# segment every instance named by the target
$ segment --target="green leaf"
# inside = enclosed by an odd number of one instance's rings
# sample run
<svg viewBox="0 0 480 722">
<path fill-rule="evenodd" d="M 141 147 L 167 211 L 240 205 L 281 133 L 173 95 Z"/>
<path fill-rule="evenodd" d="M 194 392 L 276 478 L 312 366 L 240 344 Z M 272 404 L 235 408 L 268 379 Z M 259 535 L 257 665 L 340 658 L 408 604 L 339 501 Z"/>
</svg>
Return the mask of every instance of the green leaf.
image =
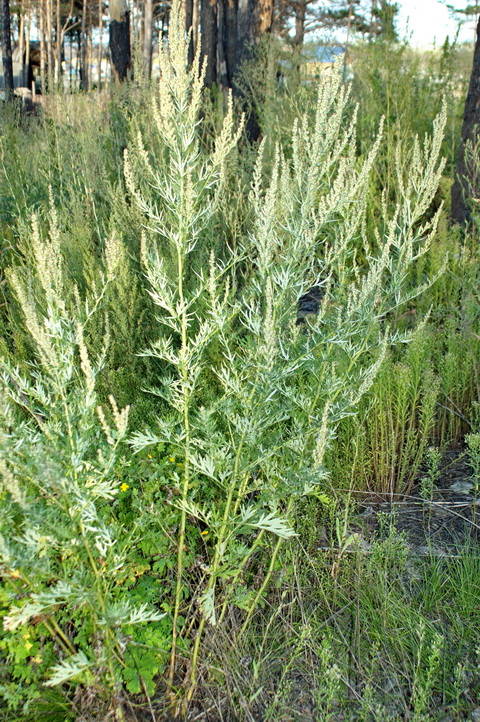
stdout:
<svg viewBox="0 0 480 722">
<path fill-rule="evenodd" d="M 45 683 L 48 686 L 55 686 L 63 683 L 81 674 L 86 670 L 93 666 L 93 662 L 87 658 L 85 654 L 81 651 L 64 660 L 52 667 L 52 673 L 50 677 Z"/>
</svg>

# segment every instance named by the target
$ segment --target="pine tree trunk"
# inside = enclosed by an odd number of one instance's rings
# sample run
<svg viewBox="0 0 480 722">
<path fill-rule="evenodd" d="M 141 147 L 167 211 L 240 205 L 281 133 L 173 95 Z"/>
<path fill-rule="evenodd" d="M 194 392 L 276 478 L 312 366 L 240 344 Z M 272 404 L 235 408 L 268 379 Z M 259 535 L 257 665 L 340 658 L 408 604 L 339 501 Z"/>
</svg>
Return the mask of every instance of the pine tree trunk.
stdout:
<svg viewBox="0 0 480 722">
<path fill-rule="evenodd" d="M 231 81 L 228 70 L 228 37 L 227 14 L 227 10 L 228 0 L 218 0 L 218 42 L 218 81 L 221 88 L 225 89 L 231 86 Z"/>
<path fill-rule="evenodd" d="M 236 56 L 236 70 L 238 70 L 242 62 L 251 57 L 264 34 L 271 31 L 273 20 L 273 0 L 238 0 L 237 11 Z"/>
<path fill-rule="evenodd" d="M 143 13 L 140 12 L 140 4 L 139 0 L 135 0 L 133 17 L 130 22 L 132 39 L 135 47 L 135 43 L 138 47 L 143 47 Z"/>
<path fill-rule="evenodd" d="M 25 11 L 24 0 L 22 0 L 20 5 L 19 26 L 19 35 L 18 39 L 19 55 L 20 69 L 19 67 L 20 86 L 24 88 L 27 84 L 25 78 Z"/>
<path fill-rule="evenodd" d="M 246 57 L 251 45 L 252 35 L 253 14 L 251 6 L 251 0 L 238 0 L 237 7 L 237 23 L 235 73 L 238 69 L 243 61 Z"/>
<path fill-rule="evenodd" d="M 42 2 L 39 6 L 39 15 L 40 37 L 40 67 L 41 89 L 41 93 L 44 95 L 46 92 L 46 62 L 45 39 L 45 23 L 44 8 Z"/>
<path fill-rule="evenodd" d="M 205 77 L 205 83 L 206 87 L 211 88 L 213 84 L 217 82 L 217 0 L 202 0 L 201 5 L 201 35 L 202 39 L 201 54 L 202 62 L 207 56 L 207 67 Z"/>
<path fill-rule="evenodd" d="M 199 0 L 193 0 L 193 5 L 192 28 L 192 34 L 193 48 L 192 46 L 193 53 L 192 60 L 198 48 L 199 36 Z"/>
<path fill-rule="evenodd" d="M 477 26 L 477 31 L 472 71 L 465 106 L 461 140 L 456 167 L 455 179 L 451 193 L 451 216 L 453 221 L 463 225 L 470 219 L 470 213 L 468 205 L 468 198 L 472 196 L 477 198 L 480 190 L 480 168 L 469 167 L 468 159 L 465 152 L 467 143 L 477 144 L 480 140 L 480 20 Z"/>
<path fill-rule="evenodd" d="M 225 16 L 225 41 L 227 64 L 227 73 L 229 81 L 229 87 L 233 87 L 233 80 L 236 70 L 237 36 L 237 26 L 238 0 L 224 0 Z"/>
<path fill-rule="evenodd" d="M 56 5 L 56 40 L 57 44 L 56 51 L 55 79 L 57 86 L 60 82 L 60 79 L 62 75 L 62 59 L 63 37 L 61 19 L 61 11 L 60 0 L 57 0 Z"/>
<path fill-rule="evenodd" d="M 97 60 L 98 64 L 98 91 L 101 92 L 102 80 L 102 69 L 103 47 L 103 0 L 99 0 L 98 5 L 98 15 L 99 31 L 98 58 Z"/>
<path fill-rule="evenodd" d="M 188 52 L 188 62 L 190 66 L 193 62 L 195 49 L 194 47 L 193 32 L 194 8 L 195 0 L 185 0 L 185 29 L 186 33 L 191 32 L 189 45 Z"/>
<path fill-rule="evenodd" d="M 1 0 L 2 26 L 2 55 L 5 91 L 7 100 L 10 100 L 13 96 L 14 85 L 13 78 L 13 67 L 12 58 L 11 35 L 10 10 L 9 0 Z"/>
<path fill-rule="evenodd" d="M 87 58 L 86 59 L 87 50 L 86 46 L 87 44 L 86 27 L 87 5 L 87 0 L 83 0 L 82 7 L 81 33 L 80 38 L 80 89 L 84 91 L 88 90 Z"/>
<path fill-rule="evenodd" d="M 152 64 L 152 51 L 153 29 L 153 0 L 145 0 L 144 7 L 144 60 L 145 72 L 148 78 L 151 78 Z"/>
<path fill-rule="evenodd" d="M 33 77 L 31 77 L 30 58 L 30 49 L 31 21 L 31 9 L 30 0 L 29 0 L 27 5 L 26 18 L 26 35 L 25 42 L 26 40 L 25 55 L 25 82 L 26 86 L 31 87 L 31 82 L 33 82 Z"/>
<path fill-rule="evenodd" d="M 111 57 L 113 76 L 117 82 L 121 82 L 127 79 L 131 66 L 130 31 L 130 13 L 127 11 L 120 20 L 112 19 L 109 26 L 109 42 Z"/>
<path fill-rule="evenodd" d="M 88 9 L 87 34 L 86 37 L 86 48 L 87 88 L 89 91 L 92 87 L 93 81 L 92 64 L 93 66 L 93 41 L 92 34 L 93 30 L 92 13 L 92 4 L 89 2 Z"/>
<path fill-rule="evenodd" d="M 237 13 L 237 34 L 235 68 L 233 76 L 233 90 L 236 95 L 241 98 L 243 94 L 241 89 L 235 82 L 235 76 L 241 68 L 242 64 L 253 57 L 263 35 L 271 31 L 273 20 L 273 0 L 238 0 Z M 247 119 L 246 129 L 248 140 L 255 141 L 260 137 L 260 130 L 256 109 L 251 107 Z"/>
<path fill-rule="evenodd" d="M 298 46 L 302 45 L 304 40 L 305 32 L 306 1 L 307 0 L 297 0 L 295 6 L 295 29 L 294 44 Z"/>
<path fill-rule="evenodd" d="M 46 37 L 47 59 L 47 83 L 48 91 L 51 92 L 54 84 L 54 63 L 53 40 L 53 0 L 46 0 Z"/>
</svg>

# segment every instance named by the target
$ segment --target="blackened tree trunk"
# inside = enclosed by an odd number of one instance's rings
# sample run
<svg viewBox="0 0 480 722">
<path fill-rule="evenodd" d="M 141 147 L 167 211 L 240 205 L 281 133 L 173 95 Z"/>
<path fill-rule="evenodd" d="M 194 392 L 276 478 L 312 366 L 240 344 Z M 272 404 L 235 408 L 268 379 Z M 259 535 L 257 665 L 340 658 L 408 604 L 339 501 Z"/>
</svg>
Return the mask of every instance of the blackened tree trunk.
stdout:
<svg viewBox="0 0 480 722">
<path fill-rule="evenodd" d="M 201 28 L 201 57 L 202 63 L 207 57 L 207 65 L 205 77 L 205 83 L 206 87 L 211 88 L 217 81 L 217 41 L 218 37 L 217 26 L 217 17 L 218 11 L 217 4 L 217 0 L 201 0 L 201 16 L 200 20 Z"/>
<path fill-rule="evenodd" d="M 217 7 L 218 12 L 217 17 L 217 50 L 218 66 L 217 70 L 219 87 L 225 89 L 231 86 L 228 70 L 228 33 L 226 7 L 227 3 L 226 0 L 217 0 Z"/>
<path fill-rule="evenodd" d="M 271 31 L 273 20 L 273 0 L 201 0 L 201 58 L 208 57 L 205 83 L 208 88 L 217 82 L 223 88 L 232 88 L 234 93 L 243 103 L 247 112 L 247 134 L 250 140 L 258 139 L 260 132 L 255 108 L 252 108 L 252 99 L 247 103 L 241 84 L 237 82 L 239 71 L 243 63 L 253 58 L 263 35 Z"/>
<path fill-rule="evenodd" d="M 190 66 L 193 62 L 195 50 L 194 43 L 194 34 L 193 30 L 194 14 L 194 0 L 185 0 L 185 29 L 187 33 L 190 33 L 190 36 L 188 52 L 188 62 Z"/>
<path fill-rule="evenodd" d="M 238 0 L 237 15 L 236 67 L 233 78 L 244 63 L 254 57 L 262 37 L 271 31 L 273 20 L 273 0 Z M 260 128 L 255 107 L 245 108 L 248 112 L 246 130 L 249 140 L 254 141 L 260 137 Z M 243 94 L 241 87 L 236 83 L 234 78 L 233 87 L 234 93 L 241 98 Z"/>
<path fill-rule="evenodd" d="M 131 70 L 130 20 L 130 14 L 125 3 L 117 0 L 110 2 L 110 11 L 111 21 L 109 27 L 109 42 L 113 74 L 115 79 L 120 82 L 126 80 Z"/>
<path fill-rule="evenodd" d="M 473 145 L 480 140 L 480 20 L 477 25 L 477 32 L 472 71 L 465 106 L 461 142 L 458 155 L 455 178 L 451 193 L 451 214 L 452 220 L 463 225 L 469 220 L 470 216 L 468 200 L 469 196 L 477 197 L 480 189 L 480 170 L 477 164 L 468 163 L 466 148 L 467 142 Z"/>
<path fill-rule="evenodd" d="M 130 32 L 130 13 L 127 12 L 123 21 L 111 20 L 109 28 L 109 40 L 112 64 L 113 72 L 115 79 L 120 82 L 124 81 L 127 78 L 131 65 Z"/>
<path fill-rule="evenodd" d="M 228 88 L 233 87 L 233 79 L 235 74 L 236 68 L 237 38 L 237 22 L 238 0 L 222 0 L 224 7 L 224 27 L 225 39 L 224 43 L 227 67 L 225 74 L 228 79 Z"/>
<path fill-rule="evenodd" d="M 4 79 L 6 98 L 9 99 L 13 96 L 14 85 L 13 80 L 13 67 L 12 58 L 11 35 L 10 10 L 10 4 L 9 0 L 1 0 L 2 38 L 2 55 Z"/>
</svg>

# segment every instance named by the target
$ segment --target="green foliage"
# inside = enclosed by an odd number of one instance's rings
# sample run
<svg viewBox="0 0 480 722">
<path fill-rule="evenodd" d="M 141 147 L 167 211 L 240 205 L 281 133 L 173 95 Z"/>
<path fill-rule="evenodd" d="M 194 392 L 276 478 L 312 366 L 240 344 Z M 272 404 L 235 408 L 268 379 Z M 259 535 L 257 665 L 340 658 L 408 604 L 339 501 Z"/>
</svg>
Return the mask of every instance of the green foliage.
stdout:
<svg viewBox="0 0 480 722">
<path fill-rule="evenodd" d="M 93 361 L 87 350 L 83 332 L 101 304 L 116 267 L 118 255 L 115 242 L 107 244 L 104 261 L 105 271 L 94 290 L 82 299 L 76 285 L 70 294 L 64 280 L 66 272 L 55 214 L 52 209 L 50 236 L 42 238 L 34 218 L 29 263 L 10 271 L 8 277 L 15 291 L 36 353 L 26 376 L 4 358 L 1 363 L 2 410 L 0 465 L 3 512 L 0 531 L 2 575 L 8 595 L 9 610 L 2 622 L 7 633 L 26 628 L 36 618 L 61 651 L 61 659 L 49 669 L 46 684 L 53 686 L 74 680 L 94 688 L 101 698 L 119 689 L 120 671 L 118 664 L 129 645 L 129 634 L 135 642 L 131 627 L 162 619 L 165 615 L 149 609 L 145 601 L 135 604 L 120 583 L 130 550 L 130 535 L 122 534 L 120 525 L 108 511 L 120 489 L 114 473 L 119 446 L 127 431 L 128 407 L 120 411 L 112 395 L 108 412 L 98 402 L 94 386 L 105 356 L 102 350 Z M 29 657 L 41 656 L 52 647 L 29 642 L 23 646 Z M 21 648 L 9 639 L 6 645 L 17 664 Z M 15 405 L 24 411 L 23 421 L 14 413 Z M 6 689 L 9 704 L 15 703 Z"/>
<path fill-rule="evenodd" d="M 340 440 L 346 439 L 345 456 L 335 458 L 335 464 L 343 484 L 349 485 L 349 477 L 356 480 L 357 489 L 361 482 L 369 490 L 393 495 L 407 494 L 411 489 L 417 471 L 422 463 L 434 429 L 436 405 L 439 393 L 439 384 L 431 369 L 431 355 L 433 348 L 422 324 L 416 332 L 401 362 L 388 360 L 380 372 L 374 391 L 362 416 L 350 422 L 341 432 Z M 353 460 L 354 467 L 350 472 L 348 458 Z"/>
<path fill-rule="evenodd" d="M 436 447 L 430 447 L 427 452 L 426 458 L 427 472 L 426 476 L 422 477 L 420 481 L 420 496 L 425 500 L 432 500 L 436 482 L 440 474 L 439 466 L 441 461 L 441 453 Z"/>
<path fill-rule="evenodd" d="M 0 617 L 0 693 L 4 709 L 17 719 L 125 718 L 128 696 L 150 704 L 161 695 L 188 704 L 203 677 L 228 686 L 234 709 L 277 720 L 296 694 L 295 679 L 305 674 L 316 720 L 355 714 L 363 719 L 388 719 L 389 709 L 381 690 L 388 673 L 401 698 L 397 714 L 426 720 L 439 693 L 459 710 L 466 700 L 461 685 L 479 622 L 469 594 L 477 562 L 467 555 L 423 570 L 411 567 L 405 541 L 391 517 L 383 519 L 380 538 L 367 547 L 350 525 L 354 491 L 407 495 L 422 469 L 424 497 L 432 494 L 439 462 L 430 445 L 460 440 L 465 432 L 477 477 L 475 405 L 478 400 L 478 252 L 448 229 L 439 198 L 447 189 L 442 149 L 452 159 L 460 79 L 446 67 L 458 50 L 448 47 L 426 67 L 439 81 L 429 85 L 418 57 L 403 46 L 356 47 L 354 83 L 345 83 L 342 60 L 316 84 L 303 81 L 302 58 L 290 60 L 287 85 L 277 88 L 275 46 L 264 44 L 257 68 L 244 68 L 243 88 L 258 108 L 265 136 L 258 148 L 241 147 L 242 125 L 229 98 L 204 98 L 198 57 L 190 68 L 178 3 L 171 18 L 168 50 L 161 49 L 161 83 L 116 89 L 108 103 L 87 97 L 56 99 L 43 121 L 8 122 L 1 140 L 0 197 L 3 230 L 1 303 L 0 498 Z M 322 290 L 318 314 L 298 318 L 299 300 L 314 286 Z M 463 652 L 446 665 L 440 655 L 458 643 Z M 471 633 L 449 608 L 473 617 Z M 435 622 L 440 610 L 451 635 Z M 424 110 L 414 115 L 411 94 Z"/>
</svg>

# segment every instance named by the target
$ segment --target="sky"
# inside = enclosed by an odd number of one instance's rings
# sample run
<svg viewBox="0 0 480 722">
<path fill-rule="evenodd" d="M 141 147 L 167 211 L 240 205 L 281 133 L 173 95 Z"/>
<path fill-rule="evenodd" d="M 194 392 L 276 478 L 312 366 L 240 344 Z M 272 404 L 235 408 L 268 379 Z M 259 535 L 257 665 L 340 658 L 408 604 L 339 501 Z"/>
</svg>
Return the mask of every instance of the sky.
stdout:
<svg viewBox="0 0 480 722">
<path fill-rule="evenodd" d="M 447 35 L 452 41 L 457 29 L 458 21 L 452 18 L 445 4 L 437 0 L 398 0 L 401 8 L 397 27 L 402 38 L 406 35 L 411 38 L 411 43 L 416 46 L 424 48 L 431 47 L 435 41 L 437 46 L 442 45 Z M 462 26 L 459 37 L 459 41 L 474 41 L 474 21 L 472 20 Z M 449 4 L 459 8 L 467 6 L 467 0 L 448 0 Z"/>
</svg>

